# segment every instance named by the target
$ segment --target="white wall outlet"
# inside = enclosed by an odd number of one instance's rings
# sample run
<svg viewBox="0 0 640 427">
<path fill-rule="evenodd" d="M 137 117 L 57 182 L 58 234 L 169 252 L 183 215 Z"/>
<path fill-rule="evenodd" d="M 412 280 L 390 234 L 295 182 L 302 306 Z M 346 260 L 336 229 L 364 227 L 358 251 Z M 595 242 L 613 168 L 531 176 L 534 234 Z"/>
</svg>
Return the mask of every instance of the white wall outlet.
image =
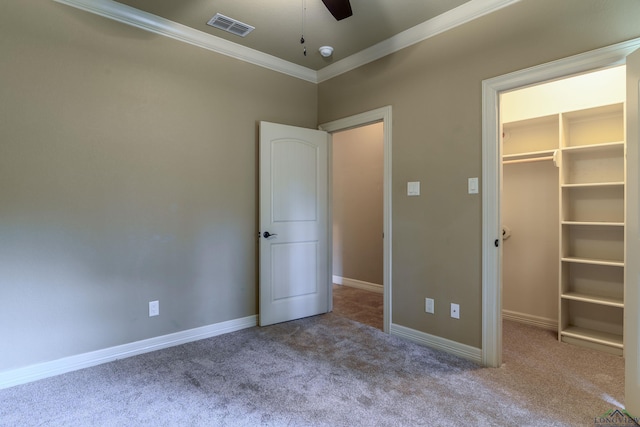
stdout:
<svg viewBox="0 0 640 427">
<path fill-rule="evenodd" d="M 429 298 L 425 298 L 425 312 L 433 314 L 434 312 L 434 299 Z"/>
<path fill-rule="evenodd" d="M 460 309 L 459 304 L 451 303 L 451 317 L 457 319 L 461 318 L 460 317 Z"/>
<path fill-rule="evenodd" d="M 150 301 L 149 304 L 149 317 L 158 316 L 159 314 L 159 301 Z"/>
</svg>

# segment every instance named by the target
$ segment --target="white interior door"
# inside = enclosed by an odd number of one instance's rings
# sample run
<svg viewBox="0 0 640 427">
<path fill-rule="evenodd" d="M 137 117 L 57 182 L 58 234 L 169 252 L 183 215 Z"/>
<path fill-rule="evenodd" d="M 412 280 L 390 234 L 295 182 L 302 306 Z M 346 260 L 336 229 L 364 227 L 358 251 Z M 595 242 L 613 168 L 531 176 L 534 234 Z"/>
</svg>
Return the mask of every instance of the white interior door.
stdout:
<svg viewBox="0 0 640 427">
<path fill-rule="evenodd" d="M 328 312 L 330 281 L 328 271 L 328 136 L 327 132 L 265 122 L 260 122 L 260 275 L 260 303 L 259 324 L 263 326 Z"/>
<path fill-rule="evenodd" d="M 626 186 L 627 196 L 625 272 L 625 316 L 624 320 L 625 374 L 625 403 L 627 411 L 636 417 L 640 417 L 640 316 L 639 312 L 640 300 L 640 228 L 639 224 L 640 210 L 639 184 L 640 156 L 639 150 L 640 136 L 638 125 L 640 114 L 639 106 L 640 100 L 640 50 L 628 56 L 626 61 L 627 77 L 627 98 L 626 102 L 627 116 L 626 120 L 627 132 L 627 169 Z"/>
</svg>

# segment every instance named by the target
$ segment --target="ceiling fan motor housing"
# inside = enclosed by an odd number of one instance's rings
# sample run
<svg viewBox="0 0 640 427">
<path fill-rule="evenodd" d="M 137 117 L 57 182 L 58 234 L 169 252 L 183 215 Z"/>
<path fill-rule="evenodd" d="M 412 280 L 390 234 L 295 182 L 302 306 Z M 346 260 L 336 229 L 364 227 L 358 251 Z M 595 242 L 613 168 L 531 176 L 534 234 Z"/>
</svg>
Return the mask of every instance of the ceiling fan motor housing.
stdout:
<svg viewBox="0 0 640 427">
<path fill-rule="evenodd" d="M 325 5 L 334 17 L 335 19 L 339 21 L 348 17 L 352 16 L 353 13 L 351 7 L 349 0 L 322 0 Z"/>
</svg>

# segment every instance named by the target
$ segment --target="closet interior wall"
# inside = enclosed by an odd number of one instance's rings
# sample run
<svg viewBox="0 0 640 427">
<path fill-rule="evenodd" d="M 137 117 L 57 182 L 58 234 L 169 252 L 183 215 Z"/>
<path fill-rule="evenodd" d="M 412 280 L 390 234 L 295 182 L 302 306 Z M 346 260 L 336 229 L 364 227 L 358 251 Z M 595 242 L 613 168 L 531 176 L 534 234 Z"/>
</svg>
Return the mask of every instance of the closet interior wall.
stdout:
<svg viewBox="0 0 640 427">
<path fill-rule="evenodd" d="M 558 199 L 558 170 L 552 159 L 552 152 L 532 159 L 517 159 L 503 162 L 502 216 L 503 234 L 503 317 L 553 330 L 557 329 L 558 309 L 557 299 L 558 265 Z M 545 128 L 551 129 L 554 123 L 547 123 L 505 127 L 503 132 L 504 136 L 505 155 L 513 154 L 513 147 L 531 143 L 553 140 L 557 146 L 557 120 L 555 126 L 556 132 L 544 132 Z"/>
<path fill-rule="evenodd" d="M 562 211 L 562 184 L 560 150 L 567 136 L 563 133 L 566 119 L 576 112 L 625 102 L 625 81 L 624 66 L 608 69 L 526 88 L 502 94 L 500 100 L 503 166 L 501 208 L 504 235 L 502 267 L 503 279 L 503 318 L 514 320 L 553 330 L 561 330 L 567 324 L 567 310 L 562 314 L 562 285 L 563 265 L 561 259 L 565 251 L 563 239 Z"/>
</svg>

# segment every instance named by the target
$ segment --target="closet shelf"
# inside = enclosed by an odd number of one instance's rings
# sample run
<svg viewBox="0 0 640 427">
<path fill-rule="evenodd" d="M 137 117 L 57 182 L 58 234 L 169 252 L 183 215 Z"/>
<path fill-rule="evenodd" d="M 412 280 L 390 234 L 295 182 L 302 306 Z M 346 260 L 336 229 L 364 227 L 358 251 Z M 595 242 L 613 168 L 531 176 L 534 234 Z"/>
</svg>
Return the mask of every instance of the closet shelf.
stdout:
<svg viewBox="0 0 640 427">
<path fill-rule="evenodd" d="M 503 155 L 502 158 L 503 162 L 513 161 L 518 160 L 531 160 L 542 159 L 546 160 L 553 155 L 556 150 L 541 150 L 543 151 L 521 152 L 523 153 L 509 154 Z"/>
<path fill-rule="evenodd" d="M 551 161 L 555 158 L 553 156 L 550 156 L 546 157 L 540 157 L 526 158 L 514 160 L 509 160 L 503 161 L 503 165 L 515 164 L 520 163 L 529 163 L 545 161 Z"/>
<path fill-rule="evenodd" d="M 595 343 L 602 344 L 622 349 L 623 347 L 623 339 L 622 335 L 615 334 L 583 328 L 575 326 L 568 326 L 559 333 L 563 336 L 585 340 Z"/>
<path fill-rule="evenodd" d="M 566 292 L 561 294 L 561 298 L 595 304 L 612 306 L 613 307 L 624 308 L 624 301 L 620 299 L 597 296 L 595 296 L 577 292 Z"/>
<path fill-rule="evenodd" d="M 620 181 L 612 181 L 610 182 L 605 182 L 585 183 L 581 183 L 561 184 L 561 188 L 586 188 L 591 187 L 595 188 L 600 187 L 624 187 L 624 182 Z"/>
<path fill-rule="evenodd" d="M 560 261 L 566 262 L 586 264 L 599 265 L 618 267 L 624 267 L 624 262 L 622 261 L 607 260 L 599 259 L 582 258 L 574 257 L 562 257 Z"/>
<path fill-rule="evenodd" d="M 564 225 L 573 226 L 571 225 L 582 226 L 603 226 L 620 227 L 624 227 L 624 222 L 604 222 L 582 221 L 562 221 L 561 223 Z"/>
<path fill-rule="evenodd" d="M 624 141 L 618 141 L 614 142 L 599 143 L 597 144 L 584 145 L 568 146 L 561 149 L 563 153 L 568 153 L 581 152 L 579 153 L 587 152 L 608 151 L 614 149 L 624 150 Z"/>
</svg>

